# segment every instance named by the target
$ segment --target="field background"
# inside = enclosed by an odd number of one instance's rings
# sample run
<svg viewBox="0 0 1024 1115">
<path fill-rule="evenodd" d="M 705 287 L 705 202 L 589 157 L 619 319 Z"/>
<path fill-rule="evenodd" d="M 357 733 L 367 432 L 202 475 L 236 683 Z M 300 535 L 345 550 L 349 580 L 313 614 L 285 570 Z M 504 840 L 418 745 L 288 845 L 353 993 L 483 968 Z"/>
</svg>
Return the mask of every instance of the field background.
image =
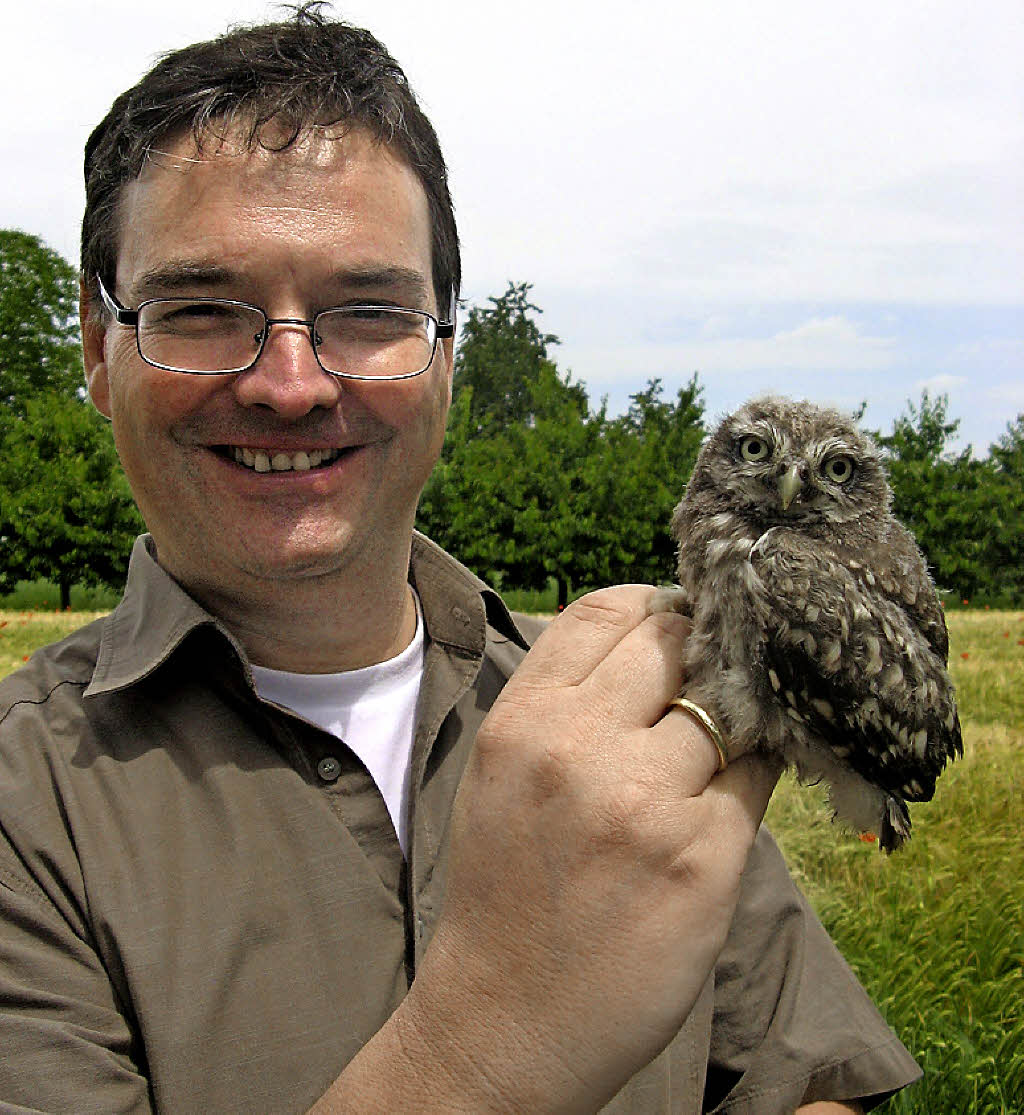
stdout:
<svg viewBox="0 0 1024 1115">
<path fill-rule="evenodd" d="M 925 1070 L 924 1080 L 892 1101 L 885 1110 L 902 1115 L 1023 1115 L 1024 1095 L 1024 613 L 1008 611 L 957 609 L 948 613 L 951 641 L 951 668 L 958 692 L 967 753 L 944 774 L 933 802 L 912 807 L 914 837 L 902 852 L 887 858 L 873 845 L 833 827 L 821 791 L 783 779 L 770 805 L 768 819 L 793 873 L 846 958 L 889 1022 Z M 0 677 L 21 665 L 36 646 L 55 640 L 103 611 L 56 612 L 43 595 L 21 601 L 21 610 L 0 611 Z"/>
</svg>

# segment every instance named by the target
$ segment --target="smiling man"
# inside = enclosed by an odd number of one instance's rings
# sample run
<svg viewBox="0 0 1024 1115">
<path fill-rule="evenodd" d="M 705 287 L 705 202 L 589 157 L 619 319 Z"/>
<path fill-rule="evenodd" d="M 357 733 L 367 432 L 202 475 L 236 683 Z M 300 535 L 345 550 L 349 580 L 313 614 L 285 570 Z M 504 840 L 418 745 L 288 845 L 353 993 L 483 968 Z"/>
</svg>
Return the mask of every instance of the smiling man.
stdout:
<svg viewBox="0 0 1024 1115">
<path fill-rule="evenodd" d="M 81 315 L 89 392 L 112 432 L 149 532 L 135 544 L 124 599 L 111 616 L 40 652 L 0 690 L 0 1108 L 45 1111 L 835 1112 L 871 1108 L 918 1073 L 828 940 L 759 823 L 778 772 L 747 756 L 723 768 L 712 737 L 676 705 L 687 620 L 648 612 L 653 589 L 629 585 L 588 596 L 543 632 L 412 528 L 418 497 L 440 450 L 450 399 L 460 255 L 443 159 L 434 133 L 393 60 L 369 33 L 324 19 L 312 4 L 284 23 L 246 29 L 173 53 L 116 102 L 87 145 Z"/>
<path fill-rule="evenodd" d="M 117 268 L 108 278 L 107 303 L 143 308 L 120 328 L 99 314 L 86 314 L 84 336 L 90 394 L 98 409 L 112 419 L 119 454 L 158 549 L 161 566 L 240 636 L 256 664 L 309 673 L 354 669 L 389 659 L 410 643 L 417 619 L 407 576 L 416 500 L 440 452 L 451 389 L 452 331 L 439 340 L 431 267 L 431 221 L 425 192 L 407 163 L 361 128 L 335 137 L 320 129 L 306 133 L 279 152 L 262 145 L 248 151 L 237 128 L 198 144 L 191 134 L 171 138 L 121 192 Z M 242 365 L 238 374 L 168 374 L 168 363 Z M 355 606 L 373 622 L 338 624 Z M 270 124 L 262 144 L 283 143 Z M 441 295 L 449 312 L 451 289 Z"/>
</svg>

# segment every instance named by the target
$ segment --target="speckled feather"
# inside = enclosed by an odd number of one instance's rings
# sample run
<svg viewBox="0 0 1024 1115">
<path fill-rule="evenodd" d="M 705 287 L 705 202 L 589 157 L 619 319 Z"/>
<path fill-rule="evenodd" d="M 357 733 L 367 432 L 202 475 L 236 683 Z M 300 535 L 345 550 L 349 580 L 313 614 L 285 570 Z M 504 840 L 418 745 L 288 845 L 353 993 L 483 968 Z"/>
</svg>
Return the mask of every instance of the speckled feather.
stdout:
<svg viewBox="0 0 1024 1115">
<path fill-rule="evenodd" d="M 776 397 L 754 400 L 723 421 L 702 449 L 684 497 L 673 515 L 672 528 L 679 545 L 679 589 L 665 591 L 658 604 L 692 615 L 695 627 L 686 648 L 684 694 L 714 715 L 728 738 L 730 758 L 752 749 L 778 754 L 806 781 L 825 780 L 836 817 L 857 829 L 877 833 L 886 852 L 899 847 L 910 835 L 907 801 L 929 801 L 946 762 L 963 751 L 952 683 L 947 672 L 948 640 L 942 610 L 923 558 L 912 537 L 890 512 L 891 496 L 876 445 L 839 412 Z M 749 461 L 751 444 L 764 458 Z"/>
</svg>

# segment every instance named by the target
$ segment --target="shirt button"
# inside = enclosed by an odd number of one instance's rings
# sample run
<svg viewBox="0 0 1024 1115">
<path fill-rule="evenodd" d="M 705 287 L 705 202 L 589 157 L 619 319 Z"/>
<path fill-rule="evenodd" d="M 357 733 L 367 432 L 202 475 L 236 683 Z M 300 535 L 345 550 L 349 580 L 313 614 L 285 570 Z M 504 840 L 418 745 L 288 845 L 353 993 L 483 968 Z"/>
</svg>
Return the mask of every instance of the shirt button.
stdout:
<svg viewBox="0 0 1024 1115">
<path fill-rule="evenodd" d="M 341 767 L 339 760 L 332 756 L 326 756 L 319 761 L 317 765 L 317 770 L 319 777 L 325 781 L 332 782 L 336 780 L 340 775 Z"/>
</svg>

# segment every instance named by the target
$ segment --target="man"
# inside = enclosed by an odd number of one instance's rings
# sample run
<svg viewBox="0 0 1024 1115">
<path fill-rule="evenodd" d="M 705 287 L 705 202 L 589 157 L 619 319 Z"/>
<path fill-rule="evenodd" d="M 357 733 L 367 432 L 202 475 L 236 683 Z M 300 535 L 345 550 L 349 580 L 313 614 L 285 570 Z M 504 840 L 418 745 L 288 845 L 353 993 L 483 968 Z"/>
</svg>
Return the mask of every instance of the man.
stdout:
<svg viewBox="0 0 1024 1115">
<path fill-rule="evenodd" d="M 748 757 L 719 772 L 718 753 L 703 728 L 669 702 L 678 689 L 685 619 L 648 613 L 650 588 L 607 589 L 573 606 L 525 653 L 529 621 L 514 622 L 496 595 L 412 529 L 417 498 L 440 449 L 450 397 L 459 252 L 441 152 L 398 67 L 368 33 L 322 20 L 313 5 L 286 23 L 247 30 L 170 55 L 116 103 L 87 145 L 83 264 L 83 334 L 89 393 L 107 417 L 150 534 L 136 543 L 124 601 L 111 616 L 45 651 L 3 684 L 0 711 L 0 1102 L 14 1108 L 53 1111 L 635 1111 L 859 1111 L 912 1080 L 917 1068 L 871 1006 L 795 889 L 760 821 L 777 772 Z"/>
</svg>

